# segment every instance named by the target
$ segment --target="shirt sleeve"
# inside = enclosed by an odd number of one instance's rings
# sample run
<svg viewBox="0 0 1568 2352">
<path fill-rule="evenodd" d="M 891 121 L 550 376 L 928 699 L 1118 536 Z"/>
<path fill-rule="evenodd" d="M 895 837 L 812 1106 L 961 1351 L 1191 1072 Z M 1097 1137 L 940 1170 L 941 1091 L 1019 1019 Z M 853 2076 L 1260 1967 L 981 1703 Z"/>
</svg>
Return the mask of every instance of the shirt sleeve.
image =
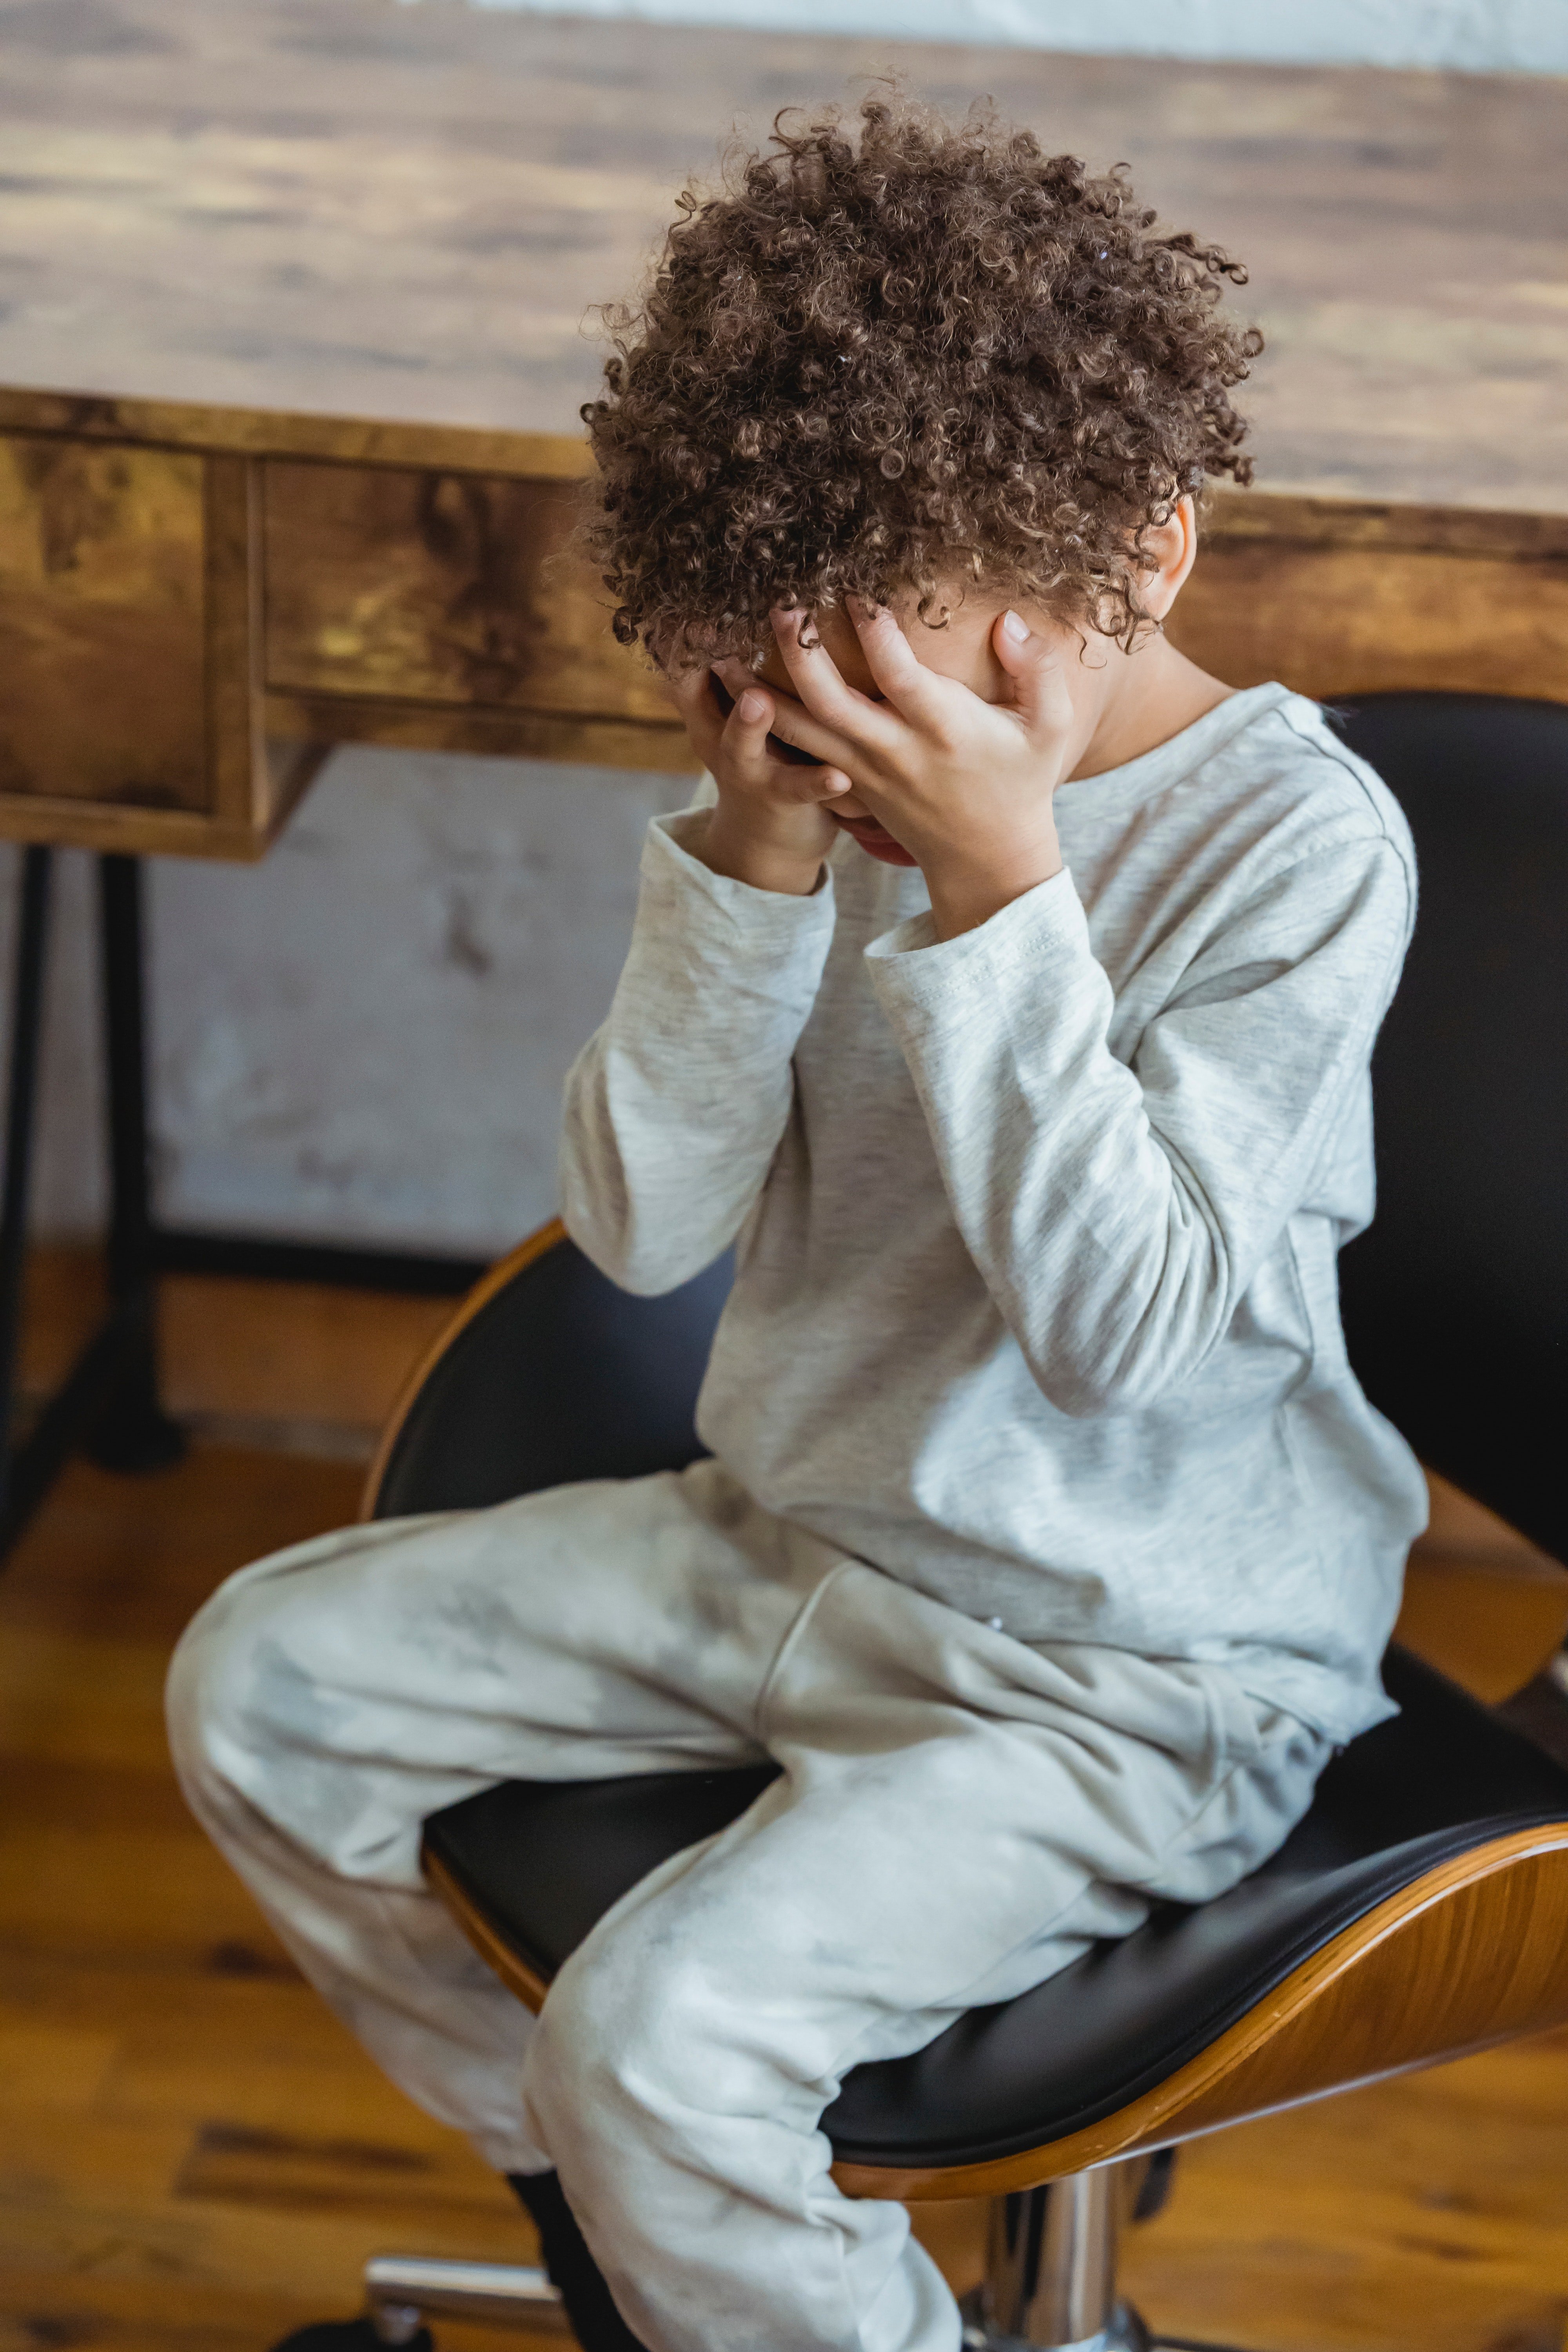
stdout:
<svg viewBox="0 0 1568 2352">
<path fill-rule="evenodd" d="M 873 985 L 899 1039 L 923 1107 L 963 1239 L 1049 1402 L 1073 1416 L 1140 1408 L 1197 1371 L 1222 1337 L 1261 1263 L 1305 1200 L 1350 1087 L 1363 1082 L 1373 1039 L 1396 982 L 1412 921 L 1412 880 L 1404 858 L 1384 836 L 1363 836 L 1306 852 L 1218 923 L 1125 1062 L 1109 1048 L 1114 1000 L 1069 874 L 1063 871 L 967 934 L 936 944 L 929 914 L 915 918 L 868 949 Z"/>
<path fill-rule="evenodd" d="M 809 898 L 761 890 L 711 872 L 683 845 L 706 810 L 655 820 L 647 838 L 632 940 L 608 1016 L 578 1057 L 567 1077 L 559 1178 L 566 1228 L 595 1264 L 625 1289 L 651 1296 L 675 1287 L 710 1263 L 735 1237 L 760 1192 L 791 1112 L 794 1050 L 816 999 L 835 923 L 831 874 Z"/>
</svg>

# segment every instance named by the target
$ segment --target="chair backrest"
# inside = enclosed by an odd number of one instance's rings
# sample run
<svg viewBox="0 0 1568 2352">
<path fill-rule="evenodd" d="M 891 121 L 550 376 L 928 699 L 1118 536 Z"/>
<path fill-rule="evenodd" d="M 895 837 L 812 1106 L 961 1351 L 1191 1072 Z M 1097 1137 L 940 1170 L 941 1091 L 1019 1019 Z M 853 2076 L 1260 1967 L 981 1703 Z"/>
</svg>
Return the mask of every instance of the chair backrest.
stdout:
<svg viewBox="0 0 1568 2352">
<path fill-rule="evenodd" d="M 1379 1216 L 1341 1261 L 1351 1357 L 1369 1392 L 1426 1460 L 1558 1557 L 1568 1555 L 1563 1479 L 1559 1466 L 1568 1274 L 1568 708 L 1496 698 L 1404 694 L 1365 699 L 1341 719 L 1344 738 L 1384 776 L 1408 814 L 1422 870 L 1422 911 L 1404 983 L 1379 1043 L 1375 1066 Z M 713 1328 L 731 1276 L 727 1259 L 666 1298 L 634 1298 L 616 1289 L 563 1238 L 499 1283 L 446 1347 L 399 1426 L 367 1507 L 374 1517 L 488 1503 L 557 1483 L 679 1467 L 700 1454 L 691 1418 Z"/>
<path fill-rule="evenodd" d="M 1421 1458 L 1557 1557 L 1568 1559 L 1568 1483 L 1562 1471 L 1568 1333 L 1568 707 L 1495 697 L 1416 693 L 1365 698 L 1340 717 L 1344 740 L 1379 772 L 1403 805 L 1415 839 L 1420 876 L 1420 913 L 1405 977 L 1377 1046 L 1373 1067 L 1378 1194 L 1376 1221 L 1342 1255 L 1342 1291 L 1350 1357 L 1371 1399 L 1400 1428 Z"/>
<path fill-rule="evenodd" d="M 558 1228 L 515 1254 L 516 1271 L 482 1287 L 478 1307 L 463 1319 L 421 1381 L 397 1425 L 367 1500 L 367 1517 L 383 1518 L 447 1508 L 479 1507 L 556 1485 L 605 1477 L 633 1477 L 683 1466 L 704 1452 L 692 1426 L 695 1405 L 712 1337 L 732 1276 L 728 1255 L 675 1292 L 655 1299 L 630 1296 L 609 1282 Z"/>
</svg>

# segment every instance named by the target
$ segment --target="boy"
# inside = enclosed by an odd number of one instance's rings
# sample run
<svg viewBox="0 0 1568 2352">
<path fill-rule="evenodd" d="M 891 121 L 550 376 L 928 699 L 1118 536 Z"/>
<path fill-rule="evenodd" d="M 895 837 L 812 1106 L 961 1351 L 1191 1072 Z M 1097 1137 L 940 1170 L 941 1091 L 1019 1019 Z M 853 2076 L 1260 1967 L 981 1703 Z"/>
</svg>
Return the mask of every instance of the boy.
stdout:
<svg viewBox="0 0 1568 2352">
<path fill-rule="evenodd" d="M 192 1801 L 320 1987 L 397 2080 L 517 2179 L 589 2352 L 956 2352 L 956 2306 L 896 2207 L 839 2197 L 816 2122 L 849 2066 L 923 2045 L 965 2006 L 1010 1998 L 1165 1899 L 1206 1900 L 1266 1858 L 1304 1810 L 1326 1757 L 1387 1711 L 1376 1672 L 1424 1495 L 1414 1462 L 1358 1392 L 1338 1332 L 1334 1252 L 1372 1211 L 1368 1056 L 1409 936 L 1414 874 L 1397 808 L 1307 705 L 1278 686 L 1236 693 L 1176 654 L 1160 630 L 1194 557 L 1194 495 L 1210 474 L 1248 478 L 1229 394 L 1258 345 L 1216 311 L 1226 261 L 984 114 L 957 128 L 875 100 L 853 138 L 834 118 L 776 137 L 718 199 L 690 199 L 589 418 L 604 492 L 596 541 L 622 635 L 656 652 L 712 780 L 693 809 L 651 828 L 633 945 L 611 1013 L 568 1081 L 562 1182 L 567 1225 L 595 1263 L 633 1291 L 668 1289 L 739 1243 L 699 1421 L 713 1456 L 680 1475 L 563 1489 L 489 1511 L 351 1529 L 246 1570 L 196 1620 L 173 1675 L 175 1749 Z M 746 1817 L 637 1886 L 567 1964 L 533 2030 L 420 1885 L 421 1818 L 491 1781 L 739 1763 L 767 1754 L 784 1770 Z"/>
</svg>

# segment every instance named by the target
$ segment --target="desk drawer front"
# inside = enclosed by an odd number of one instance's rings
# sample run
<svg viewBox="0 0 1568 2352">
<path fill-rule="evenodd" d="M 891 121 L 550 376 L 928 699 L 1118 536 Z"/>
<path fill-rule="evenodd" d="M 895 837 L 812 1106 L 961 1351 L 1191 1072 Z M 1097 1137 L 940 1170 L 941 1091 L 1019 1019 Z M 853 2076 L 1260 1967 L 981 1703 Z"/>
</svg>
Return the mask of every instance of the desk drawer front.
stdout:
<svg viewBox="0 0 1568 2352">
<path fill-rule="evenodd" d="M 116 803 L 133 809 L 201 811 L 209 805 L 205 706 L 205 462 L 200 455 L 24 435 L 0 437 L 0 792 L 8 796 Z"/>
<path fill-rule="evenodd" d="M 607 599 L 571 545 L 579 488 L 571 482 L 271 459 L 266 464 L 267 685 L 278 692 L 669 725 L 673 714 L 649 666 L 616 645 L 609 630 Z"/>
</svg>

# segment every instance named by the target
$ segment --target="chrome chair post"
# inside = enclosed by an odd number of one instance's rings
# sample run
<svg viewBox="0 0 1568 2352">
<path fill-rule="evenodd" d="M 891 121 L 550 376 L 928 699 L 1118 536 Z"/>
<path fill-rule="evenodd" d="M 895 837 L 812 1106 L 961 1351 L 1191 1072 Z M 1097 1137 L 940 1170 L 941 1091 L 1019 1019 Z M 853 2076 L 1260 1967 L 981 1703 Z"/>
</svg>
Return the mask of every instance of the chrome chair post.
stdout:
<svg viewBox="0 0 1568 2352">
<path fill-rule="evenodd" d="M 966 2352 L 1144 2352 L 1149 2340 L 1140 2319 L 1117 2301 L 1117 2255 L 1120 2232 L 1142 2165 L 1110 2165 L 995 2199 L 992 2205 L 985 2283 L 964 2305 Z"/>
</svg>

